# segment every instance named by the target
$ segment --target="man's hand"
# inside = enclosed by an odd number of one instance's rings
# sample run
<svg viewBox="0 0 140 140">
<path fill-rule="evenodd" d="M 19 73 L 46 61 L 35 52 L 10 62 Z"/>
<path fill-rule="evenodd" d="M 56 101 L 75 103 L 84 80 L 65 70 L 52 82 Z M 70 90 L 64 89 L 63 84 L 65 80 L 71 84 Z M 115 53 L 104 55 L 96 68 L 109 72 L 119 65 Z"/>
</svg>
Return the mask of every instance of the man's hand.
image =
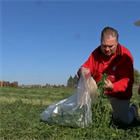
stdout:
<svg viewBox="0 0 140 140">
<path fill-rule="evenodd" d="M 113 85 L 111 81 L 110 80 L 106 80 L 104 81 L 105 87 L 107 90 L 111 90 L 112 92 L 113 88 Z"/>
<path fill-rule="evenodd" d="M 86 75 L 90 73 L 90 69 L 82 67 L 78 70 L 79 75 L 81 75 L 81 70 L 82 70 L 84 75 Z"/>
</svg>

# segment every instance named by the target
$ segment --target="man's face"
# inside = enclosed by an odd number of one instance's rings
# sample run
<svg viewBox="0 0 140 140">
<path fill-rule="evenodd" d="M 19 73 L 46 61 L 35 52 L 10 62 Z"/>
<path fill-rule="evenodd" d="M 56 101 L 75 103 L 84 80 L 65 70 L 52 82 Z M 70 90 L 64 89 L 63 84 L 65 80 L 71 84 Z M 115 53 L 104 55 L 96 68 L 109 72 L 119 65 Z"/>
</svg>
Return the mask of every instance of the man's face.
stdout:
<svg viewBox="0 0 140 140">
<path fill-rule="evenodd" d="M 109 56 L 113 55 L 116 51 L 118 42 L 116 38 L 117 37 L 108 36 L 106 37 L 104 37 L 101 41 L 101 49 L 103 53 L 107 56 Z"/>
</svg>

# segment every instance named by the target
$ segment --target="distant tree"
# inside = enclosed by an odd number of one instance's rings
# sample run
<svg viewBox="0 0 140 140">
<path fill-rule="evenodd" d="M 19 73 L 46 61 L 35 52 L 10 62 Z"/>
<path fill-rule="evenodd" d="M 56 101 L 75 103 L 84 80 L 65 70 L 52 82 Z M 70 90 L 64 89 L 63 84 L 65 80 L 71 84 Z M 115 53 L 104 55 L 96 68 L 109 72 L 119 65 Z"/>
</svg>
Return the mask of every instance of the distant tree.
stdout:
<svg viewBox="0 0 140 140">
<path fill-rule="evenodd" d="M 73 86 L 75 87 L 76 82 L 77 84 L 78 78 L 76 74 L 75 75 L 73 79 Z"/>
<path fill-rule="evenodd" d="M 70 74 L 70 76 L 67 82 L 67 86 L 70 87 L 75 87 L 75 85 L 78 80 L 78 78 L 76 74 L 75 75 L 73 78 Z"/>
<path fill-rule="evenodd" d="M 61 87 L 65 87 L 65 85 L 61 85 Z"/>
<path fill-rule="evenodd" d="M 54 83 L 53 87 L 56 88 L 57 87 Z"/>
<path fill-rule="evenodd" d="M 14 87 L 14 83 L 10 83 L 10 87 Z"/>
<path fill-rule="evenodd" d="M 134 69 L 134 84 L 140 84 L 140 74 L 138 70 Z"/>
<path fill-rule="evenodd" d="M 69 87 L 73 87 L 73 79 L 71 75 L 70 76 L 67 82 L 67 86 Z"/>
</svg>

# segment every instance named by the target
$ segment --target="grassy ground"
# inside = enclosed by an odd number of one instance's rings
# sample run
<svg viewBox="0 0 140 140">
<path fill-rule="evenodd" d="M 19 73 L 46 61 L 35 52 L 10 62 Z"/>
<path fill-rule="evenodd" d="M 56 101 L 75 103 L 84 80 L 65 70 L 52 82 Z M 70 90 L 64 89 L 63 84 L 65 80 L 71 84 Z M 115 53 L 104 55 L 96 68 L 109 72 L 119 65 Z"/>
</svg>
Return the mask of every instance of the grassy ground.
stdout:
<svg viewBox="0 0 140 140">
<path fill-rule="evenodd" d="M 94 140 L 103 139 L 125 139 L 140 140 L 140 122 L 138 121 L 129 126 L 118 127 L 113 125 L 111 122 L 105 123 L 102 120 L 103 113 L 99 109 L 98 111 L 94 109 L 93 114 L 96 114 L 96 121 L 95 119 L 95 115 L 93 115 L 93 122 L 91 126 L 87 128 L 74 128 L 66 126 L 62 126 L 54 125 L 51 126 L 46 123 L 40 121 L 40 116 L 43 110 L 54 102 L 68 97 L 74 93 L 75 89 L 47 88 L 49 89 L 37 88 L 30 89 L 14 88 L 4 88 L 4 87 L 0 89 L 0 139 L 27 139 L 25 140 L 32 139 L 46 139 L 57 140 L 61 139 L 70 140 L 85 139 L 89 140 L 90 139 Z M 134 88 L 134 94 L 131 101 L 136 103 L 140 105 L 140 97 Z M 103 100 L 104 104 L 109 104 L 104 101 Z M 140 114 L 140 109 L 139 112 Z"/>
</svg>

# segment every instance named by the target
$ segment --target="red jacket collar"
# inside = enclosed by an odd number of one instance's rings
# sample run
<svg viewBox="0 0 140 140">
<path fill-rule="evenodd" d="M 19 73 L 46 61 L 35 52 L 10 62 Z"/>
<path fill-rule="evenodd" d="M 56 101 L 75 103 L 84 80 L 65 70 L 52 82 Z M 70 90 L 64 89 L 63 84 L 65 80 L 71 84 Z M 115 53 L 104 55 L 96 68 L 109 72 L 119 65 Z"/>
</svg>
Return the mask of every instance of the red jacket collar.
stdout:
<svg viewBox="0 0 140 140">
<path fill-rule="evenodd" d="M 118 42 L 116 53 L 116 56 L 119 56 L 117 55 L 121 56 L 122 55 L 122 51 L 121 46 Z"/>
</svg>

